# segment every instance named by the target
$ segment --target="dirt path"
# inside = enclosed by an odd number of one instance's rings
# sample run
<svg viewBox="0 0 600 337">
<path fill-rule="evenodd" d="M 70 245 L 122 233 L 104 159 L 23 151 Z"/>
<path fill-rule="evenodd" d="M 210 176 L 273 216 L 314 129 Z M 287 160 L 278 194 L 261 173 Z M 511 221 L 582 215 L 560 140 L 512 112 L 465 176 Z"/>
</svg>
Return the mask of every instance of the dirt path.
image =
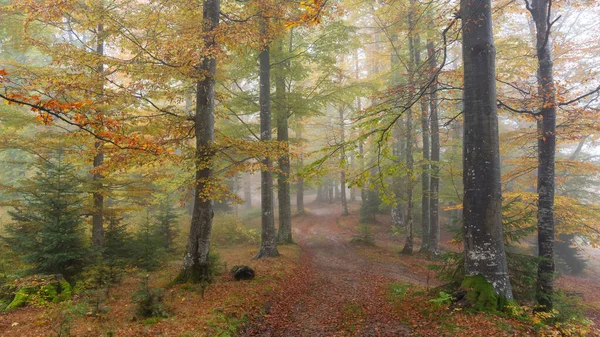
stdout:
<svg viewBox="0 0 600 337">
<path fill-rule="evenodd" d="M 418 276 L 412 275 L 397 264 L 371 261 L 357 254 L 353 246 L 349 244 L 354 233 L 338 224 L 338 220 L 341 210 L 334 206 L 311 204 L 307 215 L 295 218 L 294 225 L 295 239 L 302 250 L 303 269 L 300 274 L 290 280 L 286 287 L 287 291 L 283 298 L 269 306 L 264 321 L 253 323 L 243 335 L 250 336 L 407 336 L 411 333 L 400 321 L 385 298 L 386 285 L 391 282 L 398 281 L 413 283 L 422 283 Z"/>
</svg>

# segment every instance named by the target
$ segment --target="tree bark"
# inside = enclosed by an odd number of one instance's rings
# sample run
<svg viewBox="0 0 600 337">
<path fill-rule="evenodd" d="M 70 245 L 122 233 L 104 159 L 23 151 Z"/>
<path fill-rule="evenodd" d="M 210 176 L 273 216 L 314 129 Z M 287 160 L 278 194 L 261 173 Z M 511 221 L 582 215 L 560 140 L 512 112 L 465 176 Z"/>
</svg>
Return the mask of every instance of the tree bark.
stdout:
<svg viewBox="0 0 600 337">
<path fill-rule="evenodd" d="M 414 215 L 413 202 L 413 185 L 412 176 L 414 167 L 412 149 L 412 109 L 409 108 L 406 112 L 406 165 L 407 169 L 406 182 L 406 194 L 407 198 L 406 215 L 407 236 L 405 245 L 402 251 L 403 254 L 412 254 L 413 252 L 414 239 L 413 235 L 413 219 Z M 410 3 L 411 11 L 408 16 L 409 32 L 409 51 L 410 55 L 409 66 L 409 81 L 414 81 L 415 55 L 414 26 L 412 10 L 414 9 L 415 1 L 411 0 Z M 414 94 L 414 89 L 411 89 L 411 93 Z"/>
<path fill-rule="evenodd" d="M 244 195 L 244 208 L 249 209 L 253 208 L 252 207 L 252 192 L 251 179 L 252 175 L 250 173 L 246 173 L 244 174 L 245 178 L 243 183 Z"/>
<path fill-rule="evenodd" d="M 404 215 L 404 205 L 402 201 L 404 192 L 403 183 L 403 178 L 400 176 L 393 178 L 393 187 L 396 198 L 396 204 L 391 207 L 391 223 L 394 228 L 399 228 L 405 225 Z M 391 77 L 391 85 L 394 87 L 400 84 L 401 79 L 400 66 L 400 60 L 398 56 L 397 47 L 398 35 L 395 31 L 391 37 L 392 49 L 390 57 Z M 394 155 L 397 159 L 396 165 L 400 165 L 402 161 L 401 159 L 403 151 L 402 130 L 402 118 L 400 118 L 394 128 L 395 145 L 393 149 Z"/>
<path fill-rule="evenodd" d="M 102 181 L 103 177 L 98 171 L 103 164 L 104 160 L 104 153 L 102 147 L 102 142 L 96 141 L 94 144 L 95 154 L 93 161 L 93 168 L 94 172 L 92 177 L 94 186 L 93 201 L 94 211 L 92 215 L 92 243 L 96 252 L 97 253 L 101 253 L 104 242 L 103 214 L 104 208 L 103 182 Z M 104 29 L 103 24 L 97 24 L 97 37 L 96 53 L 101 59 L 104 55 Z M 104 95 L 104 65 L 102 60 L 100 60 L 96 70 L 99 80 L 99 92 L 98 96 L 101 97 Z"/>
<path fill-rule="evenodd" d="M 213 215 L 213 202 L 210 198 L 210 192 L 206 188 L 213 176 L 212 163 L 214 152 L 212 145 L 214 138 L 214 111 L 215 89 L 216 57 L 203 59 L 197 67 L 199 75 L 203 78 L 196 83 L 196 106 L 195 125 L 196 147 L 195 153 L 196 165 L 195 173 L 196 181 L 193 210 L 188 243 L 182 270 L 174 282 L 179 283 L 195 283 L 206 282 L 210 280 L 209 251 Z M 216 48 L 216 42 L 212 33 L 217 28 L 219 21 L 220 5 L 219 0 L 205 0 L 203 4 L 203 28 L 206 33 L 205 42 L 207 48 Z"/>
<path fill-rule="evenodd" d="M 501 214 L 502 203 L 497 108 L 496 103 L 495 68 L 495 51 L 492 28 L 491 0 L 460 0 L 460 15 L 462 19 L 464 77 L 464 105 L 463 172 L 464 194 L 463 201 L 465 264 L 466 276 L 482 275 L 493 285 L 496 292 L 510 300 L 513 296 L 508 273 L 503 237 Z"/>
<path fill-rule="evenodd" d="M 421 122 L 422 132 L 423 154 L 423 162 L 421 166 L 422 170 L 421 176 L 422 190 L 422 237 L 421 252 L 428 253 L 430 248 L 430 175 L 430 137 L 429 122 L 428 109 L 426 97 L 420 97 L 421 109 Z M 415 59 L 415 63 L 417 67 L 421 67 L 421 45 L 419 35 L 416 35 L 414 43 Z"/>
<path fill-rule="evenodd" d="M 538 94 L 541 100 L 539 110 L 541 118 L 538 122 L 538 181 L 537 185 L 538 195 L 538 255 L 540 259 L 538 266 L 538 279 L 536 293 L 536 300 L 539 306 L 539 310 L 548 311 L 552 310 L 553 304 L 553 285 L 555 268 L 554 263 L 554 209 L 555 175 L 556 120 L 556 91 L 553 79 L 553 70 L 552 51 L 550 41 L 549 15 L 551 10 L 551 0 L 533 0 L 530 9 L 536 28 L 536 45 L 538 65 L 537 77 L 538 85 Z"/>
<path fill-rule="evenodd" d="M 296 200 L 296 204 L 297 214 L 301 215 L 305 213 L 304 202 L 304 179 L 300 176 L 297 181 Z M 296 138 L 299 145 L 301 148 L 302 136 L 302 126 L 298 121 L 296 131 Z M 301 152 L 298 157 L 299 170 L 303 168 L 303 153 Z"/>
<path fill-rule="evenodd" d="M 288 115 L 285 91 L 285 80 L 282 69 L 279 70 L 275 77 L 276 112 L 277 124 L 277 140 L 286 144 L 286 150 L 284 154 L 278 158 L 278 164 L 280 171 L 278 174 L 278 204 L 279 220 L 278 241 L 281 243 L 292 243 L 291 212 L 290 181 L 289 183 L 290 171 L 289 144 Z M 281 41 L 278 46 L 281 55 L 283 50 Z"/>
<path fill-rule="evenodd" d="M 266 155 L 262 162 L 264 167 L 261 171 L 261 240 L 261 246 L 259 251 L 255 258 L 263 258 L 280 256 L 277 249 L 276 234 L 274 222 L 273 201 L 273 184 L 272 163 L 269 157 Z M 269 46 L 265 45 L 259 54 L 260 80 L 259 78 L 260 123 L 261 141 L 266 142 L 271 141 L 271 113 L 270 90 L 270 63 Z M 261 34 L 266 34 L 267 18 L 262 18 Z"/>
<path fill-rule="evenodd" d="M 440 141 L 438 116 L 437 95 L 437 79 L 434 79 L 429 94 L 430 113 L 431 133 L 431 168 L 430 189 L 431 193 L 430 202 L 430 220 L 429 243 L 429 251 L 432 256 L 436 257 L 440 255 L 440 235 L 439 212 L 439 179 Z M 432 41 L 428 41 L 427 47 L 430 63 L 430 69 L 432 72 L 437 68 L 434 46 Z"/>
<path fill-rule="evenodd" d="M 341 163 L 340 182 L 340 194 L 342 209 L 342 216 L 346 216 L 349 215 L 347 200 L 346 191 L 346 173 L 345 168 L 346 164 L 345 141 L 345 132 L 344 109 L 340 105 L 339 112 L 340 132 L 341 148 L 340 159 Z"/>
</svg>

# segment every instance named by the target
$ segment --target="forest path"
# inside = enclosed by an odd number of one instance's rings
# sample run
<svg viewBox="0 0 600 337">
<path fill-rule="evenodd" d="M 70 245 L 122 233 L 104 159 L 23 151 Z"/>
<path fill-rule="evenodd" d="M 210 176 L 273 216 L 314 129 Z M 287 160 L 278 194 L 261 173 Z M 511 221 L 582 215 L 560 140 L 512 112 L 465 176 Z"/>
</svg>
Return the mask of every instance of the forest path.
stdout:
<svg viewBox="0 0 600 337">
<path fill-rule="evenodd" d="M 268 305 L 267 314 L 262 321 L 251 323 L 248 329 L 241 335 L 252 336 L 410 336 L 410 330 L 403 325 L 394 313 L 394 309 L 386 298 L 387 284 L 396 281 L 423 284 L 424 280 L 404 269 L 401 265 L 368 259 L 358 254 L 350 241 L 355 234 L 352 228 L 340 225 L 341 207 L 335 205 L 311 203 L 307 208 L 307 214 L 295 217 L 293 222 L 294 236 L 302 252 L 302 272 L 289 280 L 285 286 L 286 292 L 277 302 Z"/>
</svg>

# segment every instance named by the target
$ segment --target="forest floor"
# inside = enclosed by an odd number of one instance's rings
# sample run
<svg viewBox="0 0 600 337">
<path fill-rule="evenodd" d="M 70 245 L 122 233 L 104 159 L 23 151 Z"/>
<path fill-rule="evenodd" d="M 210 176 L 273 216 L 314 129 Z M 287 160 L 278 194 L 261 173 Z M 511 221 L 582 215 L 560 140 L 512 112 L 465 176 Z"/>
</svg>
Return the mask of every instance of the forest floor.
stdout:
<svg viewBox="0 0 600 337">
<path fill-rule="evenodd" d="M 294 237 L 298 244 L 279 246 L 281 257 L 272 259 L 250 260 L 258 250 L 254 245 L 240 245 L 217 250 L 227 266 L 246 264 L 257 270 L 256 280 L 236 282 L 226 273 L 202 293 L 199 286 L 184 285 L 166 289 L 164 303 L 170 317 L 159 319 L 139 319 L 135 317 L 132 295 L 139 286 L 141 275 L 132 270 L 128 272 L 121 283 L 110 289 L 109 296 L 102 300 L 102 312 L 95 316 L 89 314 L 91 298 L 77 297 L 70 303 L 55 304 L 39 307 L 31 306 L 0 314 L 0 336 L 252 336 L 529 336 L 536 334 L 525 322 L 493 315 L 471 313 L 435 303 L 440 283 L 428 266 L 433 262 L 421 254 L 399 255 L 404 240 L 390 233 L 389 216 L 378 216 L 379 223 L 369 227 L 376 245 L 372 246 L 351 243 L 359 234 L 358 203 L 350 204 L 350 216 L 341 216 L 341 208 L 337 205 L 312 203 L 307 205 L 307 213 L 293 218 Z M 581 293 L 586 303 L 590 305 L 590 316 L 595 318 L 599 311 L 597 290 L 600 286 L 600 278 L 595 274 L 577 278 L 561 277 L 557 283 L 563 288 Z M 180 261 L 174 261 L 160 271 L 149 274 L 152 287 L 164 287 L 177 273 Z M 450 234 L 442 232 L 443 247 L 451 250 Z"/>
</svg>

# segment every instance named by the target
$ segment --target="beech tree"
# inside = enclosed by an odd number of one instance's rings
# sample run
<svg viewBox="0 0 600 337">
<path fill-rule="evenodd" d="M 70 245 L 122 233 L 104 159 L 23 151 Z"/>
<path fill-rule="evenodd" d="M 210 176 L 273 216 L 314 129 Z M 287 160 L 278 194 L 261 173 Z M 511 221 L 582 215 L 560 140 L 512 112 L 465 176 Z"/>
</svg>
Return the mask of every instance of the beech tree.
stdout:
<svg viewBox="0 0 600 337">
<path fill-rule="evenodd" d="M 268 154 L 262 159 L 261 180 L 261 246 L 255 258 L 275 257 L 279 255 L 277 248 L 276 234 L 274 221 L 273 198 L 273 176 L 271 159 Z M 267 142 L 271 140 L 271 106 L 270 83 L 271 65 L 270 60 L 269 45 L 267 41 L 268 18 L 262 13 L 260 26 L 262 39 L 261 50 L 259 56 L 259 93 L 260 115 L 260 141 Z"/>
<path fill-rule="evenodd" d="M 215 89 L 216 59 L 207 55 L 196 68 L 200 77 L 196 84 L 196 102 L 194 130 L 196 139 L 195 160 L 195 175 L 194 202 L 187 249 L 184 258 L 182 270 L 174 282 L 180 283 L 191 282 L 196 283 L 208 280 L 210 276 L 209 261 L 210 236 L 212 228 L 212 220 L 214 215 L 213 202 L 207 188 L 213 175 L 212 164 L 214 153 L 213 145 L 214 135 L 214 111 Z M 220 6 L 219 0 L 205 0 L 203 4 L 203 29 L 206 33 L 205 42 L 207 48 L 216 48 L 216 41 L 213 33 L 219 24 Z"/>
<path fill-rule="evenodd" d="M 462 20 L 464 77 L 464 101 L 463 174 L 464 193 L 463 202 L 463 215 L 465 270 L 466 276 L 482 275 L 492 284 L 496 292 L 508 299 L 512 299 L 512 290 L 509 278 L 503 237 L 502 220 L 502 201 L 497 110 L 496 101 L 495 50 L 492 27 L 492 11 L 491 0 L 472 1 L 468 0 L 460 0 L 460 16 Z"/>
<path fill-rule="evenodd" d="M 553 22 L 551 16 L 552 0 L 534 0 L 530 3 L 526 0 L 526 5 L 532 16 L 536 29 L 536 53 L 538 64 L 537 74 L 539 103 L 539 115 L 542 119 L 537 121 L 538 135 L 538 179 L 537 183 L 538 199 L 538 255 L 541 259 L 538 265 L 538 278 L 536 294 L 536 300 L 544 311 L 552 310 L 553 284 L 555 268 L 554 263 L 554 208 L 555 174 L 556 124 L 556 90 L 554 84 L 551 38 L 551 31 Z"/>
</svg>

